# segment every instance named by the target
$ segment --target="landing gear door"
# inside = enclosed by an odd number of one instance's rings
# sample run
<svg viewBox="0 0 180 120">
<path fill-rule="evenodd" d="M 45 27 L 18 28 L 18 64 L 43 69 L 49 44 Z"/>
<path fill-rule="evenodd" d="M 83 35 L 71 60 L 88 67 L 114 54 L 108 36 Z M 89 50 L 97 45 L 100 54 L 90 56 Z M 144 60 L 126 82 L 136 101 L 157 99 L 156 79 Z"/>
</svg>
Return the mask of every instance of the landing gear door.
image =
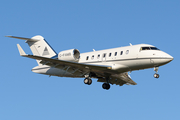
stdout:
<svg viewBox="0 0 180 120">
<path fill-rule="evenodd" d="M 106 53 L 104 53 L 102 57 L 102 62 L 106 62 Z"/>
</svg>

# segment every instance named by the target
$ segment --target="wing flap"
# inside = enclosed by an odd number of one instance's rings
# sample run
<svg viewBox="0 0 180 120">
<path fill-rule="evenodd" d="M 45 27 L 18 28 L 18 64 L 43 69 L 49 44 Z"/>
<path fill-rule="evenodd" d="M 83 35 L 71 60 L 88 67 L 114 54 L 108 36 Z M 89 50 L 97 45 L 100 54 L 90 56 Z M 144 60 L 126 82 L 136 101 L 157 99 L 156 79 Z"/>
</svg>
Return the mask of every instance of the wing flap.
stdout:
<svg viewBox="0 0 180 120">
<path fill-rule="evenodd" d="M 126 71 L 125 73 L 123 73 L 112 75 L 112 78 L 117 80 L 115 81 L 113 81 L 113 83 L 118 85 L 122 86 L 122 84 L 126 84 L 137 85 L 137 83 L 133 81 L 130 77 Z M 125 82 L 120 82 L 120 81 L 124 81 Z"/>
</svg>

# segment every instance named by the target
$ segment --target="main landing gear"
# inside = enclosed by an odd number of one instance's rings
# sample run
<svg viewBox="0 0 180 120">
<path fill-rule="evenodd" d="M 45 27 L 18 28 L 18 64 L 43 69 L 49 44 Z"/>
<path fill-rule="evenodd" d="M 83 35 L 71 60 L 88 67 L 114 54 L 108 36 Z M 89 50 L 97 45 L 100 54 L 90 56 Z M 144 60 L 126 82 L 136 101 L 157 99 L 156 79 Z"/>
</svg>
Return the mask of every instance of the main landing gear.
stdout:
<svg viewBox="0 0 180 120">
<path fill-rule="evenodd" d="M 85 75 L 84 83 L 88 85 L 91 85 L 92 83 L 91 77 L 90 76 L 92 75 L 88 74 L 90 75 Z M 106 79 L 106 82 L 102 84 L 102 88 L 108 90 L 110 89 L 109 78 L 108 76 Z"/>
<path fill-rule="evenodd" d="M 157 74 L 159 67 L 154 67 L 154 71 L 157 73 L 154 74 L 154 78 L 159 78 L 159 74 Z"/>
<path fill-rule="evenodd" d="M 102 84 L 102 88 L 108 90 L 110 89 L 109 78 L 107 76 L 106 81 L 107 82 Z"/>
<path fill-rule="evenodd" d="M 102 86 L 103 89 L 109 90 L 110 88 L 110 84 L 108 83 L 103 83 Z"/>
<path fill-rule="evenodd" d="M 84 82 L 85 84 L 90 85 L 92 84 L 92 81 L 90 77 L 86 78 L 85 77 Z"/>
<path fill-rule="evenodd" d="M 89 74 L 87 75 L 85 75 L 84 83 L 88 85 L 91 85 L 92 83 L 91 77 L 90 76 L 92 75 Z"/>
</svg>

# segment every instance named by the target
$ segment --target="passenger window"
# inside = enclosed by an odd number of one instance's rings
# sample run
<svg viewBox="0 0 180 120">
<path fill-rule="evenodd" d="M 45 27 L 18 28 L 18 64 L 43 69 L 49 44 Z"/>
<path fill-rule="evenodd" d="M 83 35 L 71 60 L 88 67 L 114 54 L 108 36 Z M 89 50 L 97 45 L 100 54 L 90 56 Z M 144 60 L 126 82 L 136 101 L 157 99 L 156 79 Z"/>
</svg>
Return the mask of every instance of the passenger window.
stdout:
<svg viewBox="0 0 180 120">
<path fill-rule="evenodd" d="M 98 55 L 97 58 L 98 60 L 100 57 L 100 55 Z"/>
<path fill-rule="evenodd" d="M 109 57 L 111 57 L 111 53 L 109 53 Z"/>
<path fill-rule="evenodd" d="M 121 50 L 120 55 L 123 55 L 123 51 L 122 52 Z"/>
<path fill-rule="evenodd" d="M 106 53 L 104 53 L 103 56 L 104 59 L 106 57 Z"/>
<path fill-rule="evenodd" d="M 115 56 L 117 56 L 117 52 L 115 52 Z"/>
<path fill-rule="evenodd" d="M 92 55 L 91 59 L 93 60 L 94 59 L 94 55 Z"/>
<path fill-rule="evenodd" d="M 126 53 L 127 55 L 129 52 L 129 50 L 127 50 Z"/>
<path fill-rule="evenodd" d="M 87 56 L 86 59 L 87 61 L 89 58 L 89 56 Z"/>
</svg>

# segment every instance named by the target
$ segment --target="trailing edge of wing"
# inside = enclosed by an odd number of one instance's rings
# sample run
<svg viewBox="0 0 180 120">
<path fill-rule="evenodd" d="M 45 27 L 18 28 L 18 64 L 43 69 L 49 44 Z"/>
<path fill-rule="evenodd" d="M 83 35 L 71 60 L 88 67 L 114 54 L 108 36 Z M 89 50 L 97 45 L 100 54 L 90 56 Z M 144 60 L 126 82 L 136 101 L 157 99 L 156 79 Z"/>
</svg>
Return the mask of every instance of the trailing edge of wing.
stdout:
<svg viewBox="0 0 180 120">
<path fill-rule="evenodd" d="M 35 42 L 40 40 L 28 38 L 21 37 L 11 36 L 4 36 L 7 37 L 14 38 L 24 40 Z"/>
<path fill-rule="evenodd" d="M 17 44 L 18 49 L 21 56 L 25 56 L 26 54 L 19 44 Z"/>
</svg>

